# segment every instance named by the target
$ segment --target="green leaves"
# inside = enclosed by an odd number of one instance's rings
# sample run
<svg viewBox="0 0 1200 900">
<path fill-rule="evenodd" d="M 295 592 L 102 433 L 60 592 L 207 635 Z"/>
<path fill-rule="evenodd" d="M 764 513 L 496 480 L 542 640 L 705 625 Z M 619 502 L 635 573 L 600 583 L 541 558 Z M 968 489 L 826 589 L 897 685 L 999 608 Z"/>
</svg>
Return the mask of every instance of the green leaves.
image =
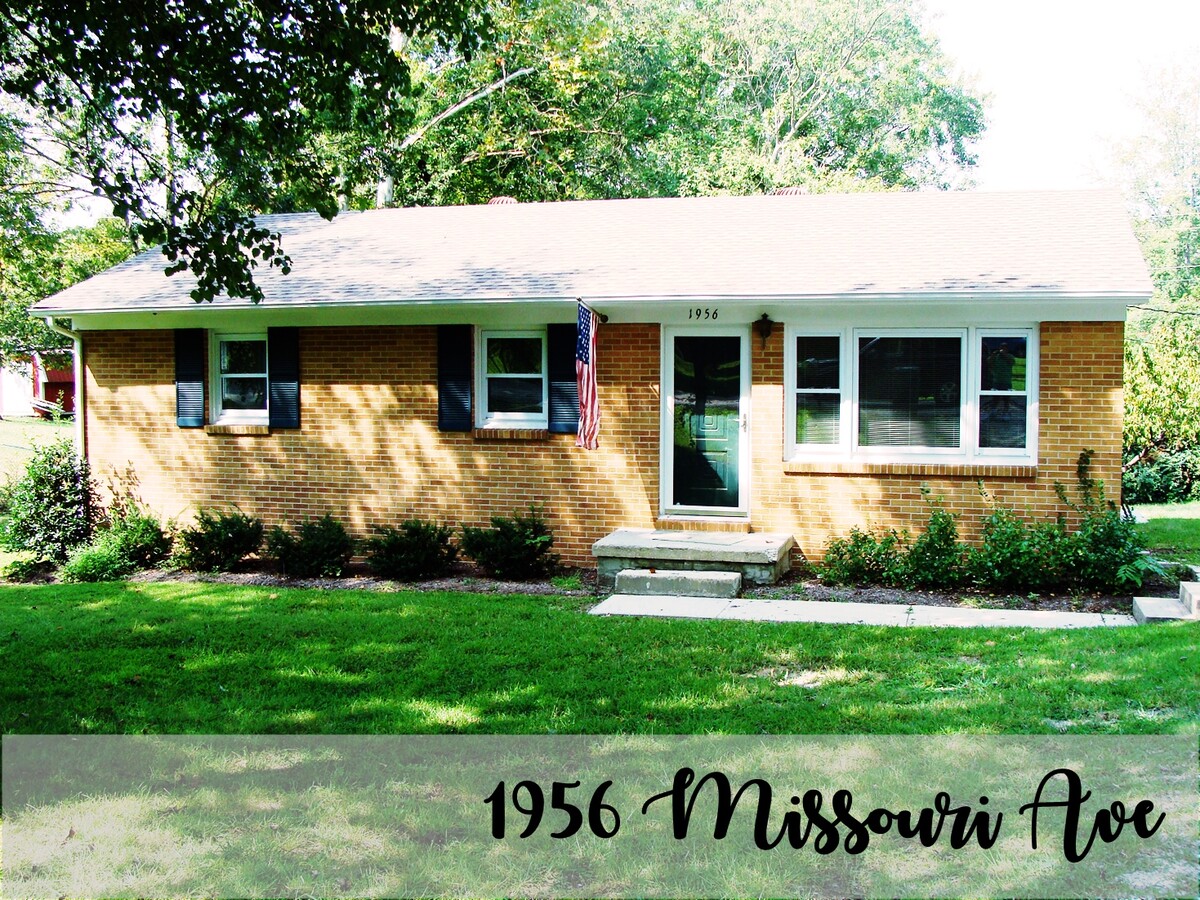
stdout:
<svg viewBox="0 0 1200 900">
<path fill-rule="evenodd" d="M 257 249 L 268 265 L 286 267 L 278 236 L 254 229 L 250 215 L 272 209 L 279 183 L 286 183 L 296 206 L 334 215 L 337 173 L 314 146 L 322 132 L 340 133 L 350 127 L 352 110 L 379 128 L 392 126 L 410 88 L 407 66 L 391 47 L 394 33 L 436 35 L 468 53 L 483 22 L 473 0 L 287 0 L 269 5 L 241 0 L 203 0 L 149 4 L 119 1 L 98 6 L 78 0 L 0 5 L 0 91 L 53 117 L 57 140 L 97 192 L 111 201 L 118 216 L 129 218 L 138 240 L 166 244 L 171 272 L 187 269 L 197 276 L 195 300 L 210 300 L 222 293 L 259 300 L 251 259 L 239 248 Z"/>
</svg>

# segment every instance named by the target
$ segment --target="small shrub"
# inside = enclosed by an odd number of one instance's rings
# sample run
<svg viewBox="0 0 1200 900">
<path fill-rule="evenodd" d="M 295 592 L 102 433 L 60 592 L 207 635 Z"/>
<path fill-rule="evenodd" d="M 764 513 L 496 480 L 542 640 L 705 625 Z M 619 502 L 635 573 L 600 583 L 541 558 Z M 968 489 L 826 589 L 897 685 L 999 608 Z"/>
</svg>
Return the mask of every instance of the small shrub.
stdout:
<svg viewBox="0 0 1200 900">
<path fill-rule="evenodd" d="M 1007 590 L 1027 590 L 1038 591 L 1058 587 L 1064 580 L 1062 557 L 1066 532 L 1059 522 L 1045 522 L 1028 525 L 1009 509 L 997 508 L 985 518 L 982 530 L 982 544 L 970 554 L 969 570 L 973 579 L 980 587 Z"/>
<path fill-rule="evenodd" d="M 1136 564 L 1145 548 L 1134 522 L 1125 518 L 1114 508 L 1086 512 L 1076 530 L 1065 537 L 1063 550 L 1064 574 L 1071 583 L 1087 590 L 1104 591 L 1121 591 L 1141 584 L 1141 571 Z"/>
<path fill-rule="evenodd" d="M 86 544 L 91 538 L 97 511 L 96 493 L 87 461 L 78 457 L 71 441 L 62 440 L 37 449 L 27 465 L 24 475 L 6 490 L 6 516 L 0 531 L 0 542 L 9 550 L 33 552 L 38 558 L 64 562 L 74 548 Z"/>
<path fill-rule="evenodd" d="M 450 540 L 453 532 L 450 527 L 420 520 L 406 520 L 397 528 L 388 526 L 375 529 L 378 534 L 367 542 L 367 564 L 380 577 L 403 581 L 413 581 L 441 576 L 449 572 L 457 559 L 459 550 Z"/>
<path fill-rule="evenodd" d="M 171 552 L 173 541 L 172 535 L 164 528 L 158 518 L 151 513 L 132 507 L 126 507 L 121 513 L 113 518 L 110 526 L 103 537 L 117 546 L 135 568 L 150 568 L 167 559 Z"/>
<path fill-rule="evenodd" d="M 322 518 L 300 524 L 294 536 L 278 526 L 273 528 L 267 536 L 268 553 L 276 559 L 285 575 L 296 578 L 338 577 L 344 573 L 354 552 L 354 542 L 343 525 L 327 513 Z"/>
<path fill-rule="evenodd" d="M 60 570 L 63 580 L 70 582 L 95 582 L 120 580 L 133 572 L 136 568 L 124 553 L 118 544 L 105 534 L 92 544 L 77 548 Z"/>
<path fill-rule="evenodd" d="M 464 526 L 461 549 L 495 578 L 518 580 L 542 577 L 554 571 L 558 564 L 558 557 L 551 552 L 553 541 L 552 531 L 538 508 L 531 505 L 528 516 L 515 515 L 511 518 L 491 517 L 491 529 Z"/>
<path fill-rule="evenodd" d="M 229 571 L 247 556 L 258 551 L 262 543 L 264 528 L 260 519 L 243 514 L 240 510 L 233 512 L 213 512 L 201 510 L 197 513 L 195 526 L 179 533 L 180 548 L 179 561 L 183 568 L 204 572 Z"/>
<path fill-rule="evenodd" d="M 958 540 L 956 517 L 943 508 L 933 507 L 925 530 L 914 542 L 904 557 L 904 579 L 913 586 L 931 588 L 955 587 L 965 579 L 964 549 Z"/>
<path fill-rule="evenodd" d="M 852 527 L 848 538 L 834 538 L 827 543 L 824 559 L 813 567 L 822 581 L 829 584 L 895 584 L 902 578 L 905 570 L 904 540 L 895 530 L 889 530 L 878 535 Z"/>
<path fill-rule="evenodd" d="M 1146 547 L 1133 521 L 1124 517 L 1112 502 L 1106 500 L 1103 483 L 1089 476 L 1094 450 L 1083 450 L 1078 457 L 1076 474 L 1078 499 L 1075 503 L 1069 498 L 1064 484 L 1056 483 L 1055 488 L 1060 501 L 1077 513 L 1080 519 L 1077 529 L 1064 537 L 1062 549 L 1063 575 L 1068 582 L 1088 590 L 1105 591 L 1119 591 L 1140 583 L 1141 574 L 1144 570 L 1135 563 Z"/>
</svg>

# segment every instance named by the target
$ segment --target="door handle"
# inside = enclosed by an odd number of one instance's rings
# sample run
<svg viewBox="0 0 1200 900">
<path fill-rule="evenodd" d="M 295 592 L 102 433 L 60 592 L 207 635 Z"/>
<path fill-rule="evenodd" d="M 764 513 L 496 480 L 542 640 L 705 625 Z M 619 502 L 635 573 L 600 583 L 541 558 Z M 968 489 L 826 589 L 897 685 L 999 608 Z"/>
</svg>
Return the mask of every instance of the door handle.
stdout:
<svg viewBox="0 0 1200 900">
<path fill-rule="evenodd" d="M 741 419 L 741 430 L 745 433 L 748 429 L 748 418 L 746 413 L 743 413 Z"/>
</svg>

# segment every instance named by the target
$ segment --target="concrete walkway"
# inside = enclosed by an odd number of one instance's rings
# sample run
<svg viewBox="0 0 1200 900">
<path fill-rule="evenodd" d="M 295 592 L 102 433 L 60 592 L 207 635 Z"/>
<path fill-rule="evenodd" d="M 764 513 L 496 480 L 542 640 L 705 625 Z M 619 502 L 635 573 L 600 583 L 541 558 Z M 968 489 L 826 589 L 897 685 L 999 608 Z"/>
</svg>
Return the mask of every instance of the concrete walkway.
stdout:
<svg viewBox="0 0 1200 900">
<path fill-rule="evenodd" d="M 847 602 L 779 600 L 738 598 L 734 599 L 616 594 L 603 601 L 591 610 L 592 614 L 760 621 L 901 626 L 1070 628 L 1129 626 L 1137 624 L 1131 615 L 925 606 L 911 606 Z"/>
</svg>

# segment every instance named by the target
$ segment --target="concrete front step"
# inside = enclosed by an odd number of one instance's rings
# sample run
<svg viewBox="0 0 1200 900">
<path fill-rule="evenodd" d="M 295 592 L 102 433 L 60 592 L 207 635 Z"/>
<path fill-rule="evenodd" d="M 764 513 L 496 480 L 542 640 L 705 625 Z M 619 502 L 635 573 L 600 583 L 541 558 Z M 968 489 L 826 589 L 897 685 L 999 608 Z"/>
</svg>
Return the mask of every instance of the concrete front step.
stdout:
<svg viewBox="0 0 1200 900">
<path fill-rule="evenodd" d="M 621 594 L 638 595 L 694 596 L 716 598 L 732 598 L 738 596 L 743 578 L 739 572 L 638 569 L 626 569 L 617 573 L 615 580 L 615 590 Z"/>
<path fill-rule="evenodd" d="M 1200 582 L 1182 582 L 1180 586 L 1180 599 L 1156 597 L 1135 597 L 1133 601 L 1133 615 L 1140 624 L 1185 620 L 1200 620 Z"/>
<path fill-rule="evenodd" d="M 675 530 L 619 529 L 594 543 L 592 550 L 598 561 L 598 578 L 601 591 L 612 590 L 618 573 L 627 569 L 659 569 L 739 572 L 744 581 L 757 584 L 774 584 L 790 567 L 790 555 L 795 543 L 791 534 L 699 532 Z"/>
<path fill-rule="evenodd" d="M 1190 616 L 1195 616 L 1200 615 L 1200 583 L 1194 582 L 1183 582 L 1180 586 L 1180 601 Z"/>
</svg>

